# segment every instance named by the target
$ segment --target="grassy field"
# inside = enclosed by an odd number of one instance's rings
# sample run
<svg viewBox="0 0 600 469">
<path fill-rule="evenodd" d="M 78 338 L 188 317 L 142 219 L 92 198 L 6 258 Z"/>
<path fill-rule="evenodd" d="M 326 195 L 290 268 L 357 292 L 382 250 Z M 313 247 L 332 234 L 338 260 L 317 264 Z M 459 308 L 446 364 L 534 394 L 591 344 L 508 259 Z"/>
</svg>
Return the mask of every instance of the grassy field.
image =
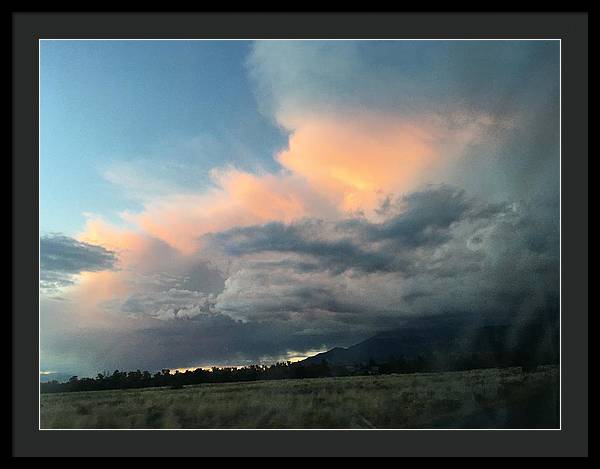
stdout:
<svg viewBox="0 0 600 469">
<path fill-rule="evenodd" d="M 41 395 L 41 428 L 266 428 L 558 428 L 558 366 L 549 366 L 525 373 L 519 368 L 474 370 L 470 371 L 268 381 L 190 386 L 179 390 L 164 388 L 46 394 Z"/>
</svg>

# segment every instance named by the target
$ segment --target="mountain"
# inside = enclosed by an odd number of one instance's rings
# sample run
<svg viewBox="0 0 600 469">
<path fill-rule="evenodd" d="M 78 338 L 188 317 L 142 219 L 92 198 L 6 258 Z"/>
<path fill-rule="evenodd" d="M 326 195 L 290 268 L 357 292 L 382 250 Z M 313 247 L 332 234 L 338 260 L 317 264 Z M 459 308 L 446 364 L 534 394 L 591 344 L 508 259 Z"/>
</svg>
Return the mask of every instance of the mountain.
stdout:
<svg viewBox="0 0 600 469">
<path fill-rule="evenodd" d="M 384 363 L 400 359 L 414 360 L 418 358 L 427 359 L 433 368 L 449 369 L 463 366 L 475 356 L 479 362 L 483 361 L 492 366 L 503 366 L 530 363 L 557 363 L 559 354 L 558 329 L 557 324 L 535 322 L 525 325 L 499 325 L 471 326 L 464 324 L 429 324 L 417 326 L 410 326 L 380 333 L 364 341 L 346 348 L 337 347 L 306 359 L 298 363 L 306 365 L 318 364 L 325 360 L 329 365 L 347 366 L 352 365 L 364 365 L 370 362 Z"/>
</svg>

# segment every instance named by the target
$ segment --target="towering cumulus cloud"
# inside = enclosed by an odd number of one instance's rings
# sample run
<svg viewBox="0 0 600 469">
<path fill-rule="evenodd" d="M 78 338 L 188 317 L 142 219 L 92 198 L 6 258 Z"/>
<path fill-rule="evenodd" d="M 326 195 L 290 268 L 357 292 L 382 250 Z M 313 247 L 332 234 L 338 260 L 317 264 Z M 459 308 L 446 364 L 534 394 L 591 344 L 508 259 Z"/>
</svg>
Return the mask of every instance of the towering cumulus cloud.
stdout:
<svg viewBox="0 0 600 469">
<path fill-rule="evenodd" d="M 101 355 L 103 335 L 89 328 L 91 348 L 98 353 L 87 366 L 185 366 L 218 361 L 223 363 L 283 356 L 290 350 L 304 350 L 348 344 L 369 334 L 424 317 L 457 315 L 474 320 L 517 323 L 558 308 L 559 245 L 558 44 L 540 41 L 257 41 L 252 46 L 245 66 L 260 110 L 287 137 L 287 145 L 273 155 L 273 170 L 250 171 L 231 166 L 211 168 L 211 185 L 197 191 L 173 191 L 143 200 L 142 209 L 122 212 L 123 227 L 91 217 L 76 241 L 59 237 L 43 238 L 42 267 L 44 282 L 57 286 L 65 272 L 73 295 L 111 320 L 121 339 L 118 352 Z M 53 336 L 48 354 L 64 358 L 75 346 Z M 83 290 L 101 292 L 84 299 Z M 118 282 L 119 288 L 101 288 Z"/>
</svg>

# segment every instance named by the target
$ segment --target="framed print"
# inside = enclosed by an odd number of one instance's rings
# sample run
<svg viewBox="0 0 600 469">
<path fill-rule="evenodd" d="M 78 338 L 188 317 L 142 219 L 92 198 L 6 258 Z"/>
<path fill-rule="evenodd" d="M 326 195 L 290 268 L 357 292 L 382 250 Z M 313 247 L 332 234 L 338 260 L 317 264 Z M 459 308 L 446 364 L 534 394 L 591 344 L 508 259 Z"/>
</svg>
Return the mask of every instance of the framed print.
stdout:
<svg viewBox="0 0 600 469">
<path fill-rule="evenodd" d="M 587 14 L 579 14 L 175 14 L 19 14 L 13 14 L 13 174 L 14 387 L 13 452 L 18 455 L 101 455 L 158 456 L 180 455 L 547 456 L 587 456 L 587 178 L 587 95 Z M 259 444 L 267 437 L 276 450 Z"/>
</svg>

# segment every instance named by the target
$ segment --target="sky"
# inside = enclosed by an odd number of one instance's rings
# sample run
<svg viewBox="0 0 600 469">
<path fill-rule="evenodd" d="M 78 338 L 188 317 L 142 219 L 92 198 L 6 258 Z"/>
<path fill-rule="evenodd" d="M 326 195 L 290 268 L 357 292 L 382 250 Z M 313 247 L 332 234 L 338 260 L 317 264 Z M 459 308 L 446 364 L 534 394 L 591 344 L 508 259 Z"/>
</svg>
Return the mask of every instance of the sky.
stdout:
<svg viewBox="0 0 600 469">
<path fill-rule="evenodd" d="M 558 311 L 559 286 L 560 60 L 558 41 L 43 41 L 40 50 L 40 351 L 41 371 L 85 375 L 117 369 L 149 369 L 264 363 L 306 356 L 338 346 L 349 346 L 376 333 L 425 319 L 459 317 L 466 321 L 520 324 Z"/>
</svg>

